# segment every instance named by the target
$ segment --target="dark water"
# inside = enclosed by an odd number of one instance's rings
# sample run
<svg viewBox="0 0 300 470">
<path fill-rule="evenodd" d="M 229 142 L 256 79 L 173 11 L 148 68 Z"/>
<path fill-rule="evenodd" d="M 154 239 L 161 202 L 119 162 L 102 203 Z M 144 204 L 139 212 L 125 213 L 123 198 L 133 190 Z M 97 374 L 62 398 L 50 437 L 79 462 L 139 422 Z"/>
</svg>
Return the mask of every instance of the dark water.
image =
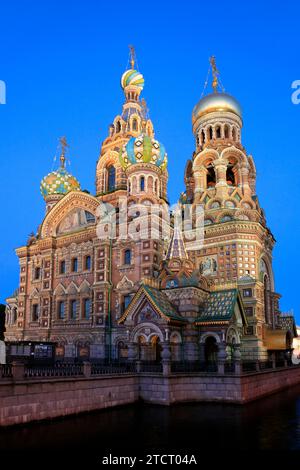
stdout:
<svg viewBox="0 0 300 470">
<path fill-rule="evenodd" d="M 295 387 L 288 390 L 244 406 L 213 404 L 182 404 L 169 407 L 138 405 L 118 408 L 20 427 L 0 429 L 0 456 L 6 451 L 15 456 L 17 451 L 25 451 L 37 456 L 39 451 L 48 458 L 61 454 L 75 458 L 85 456 L 98 461 L 102 456 L 111 452 L 115 455 L 129 455 L 177 451 L 177 453 L 186 451 L 201 454 L 213 449 L 216 454 L 238 450 L 250 451 L 265 450 L 300 450 L 300 387 Z"/>
</svg>

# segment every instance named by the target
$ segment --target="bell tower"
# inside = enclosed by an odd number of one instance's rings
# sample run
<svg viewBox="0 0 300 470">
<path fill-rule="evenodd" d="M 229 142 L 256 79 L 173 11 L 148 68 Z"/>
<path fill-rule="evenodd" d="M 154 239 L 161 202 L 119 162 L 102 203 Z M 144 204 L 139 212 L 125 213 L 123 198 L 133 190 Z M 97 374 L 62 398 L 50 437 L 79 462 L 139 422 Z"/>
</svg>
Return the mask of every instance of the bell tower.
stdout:
<svg viewBox="0 0 300 470">
<path fill-rule="evenodd" d="M 203 95 L 194 108 L 192 114 L 192 128 L 195 140 L 195 150 L 191 159 L 187 163 L 185 173 L 186 194 L 184 200 L 194 204 L 202 204 L 204 211 L 204 244 L 202 248 L 191 253 L 194 262 L 199 265 L 203 275 L 212 281 L 216 290 L 238 285 L 243 301 L 248 323 L 245 333 L 250 340 L 244 343 L 251 357 L 251 348 L 258 349 L 261 356 L 265 354 L 264 338 L 266 329 L 275 327 L 278 322 L 279 312 L 278 300 L 280 296 L 275 293 L 272 266 L 272 251 L 275 241 L 271 232 L 267 227 L 264 212 L 261 208 L 255 191 L 256 173 L 254 161 L 243 146 L 241 134 L 243 124 L 241 107 L 238 101 L 224 90 L 216 64 L 215 57 L 210 57 L 210 72 L 212 76 L 212 92 Z M 266 271 L 268 280 L 264 280 Z"/>
</svg>

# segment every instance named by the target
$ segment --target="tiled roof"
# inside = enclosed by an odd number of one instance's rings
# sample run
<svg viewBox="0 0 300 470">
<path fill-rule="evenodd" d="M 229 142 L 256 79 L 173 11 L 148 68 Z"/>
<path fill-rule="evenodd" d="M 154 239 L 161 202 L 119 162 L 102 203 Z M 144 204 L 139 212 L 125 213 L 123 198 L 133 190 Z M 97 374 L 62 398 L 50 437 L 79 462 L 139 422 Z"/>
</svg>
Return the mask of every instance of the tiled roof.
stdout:
<svg viewBox="0 0 300 470">
<path fill-rule="evenodd" d="M 132 311 L 142 295 L 144 295 L 153 307 L 164 318 L 168 321 L 176 321 L 185 322 L 186 320 L 180 316 L 176 309 L 171 303 L 165 293 L 153 287 L 146 285 L 142 285 L 138 291 L 134 296 L 132 300 L 122 316 L 118 322 L 121 323 L 126 320 L 128 314 Z"/>
<path fill-rule="evenodd" d="M 151 298 L 154 303 L 163 314 L 171 319 L 179 321 L 185 321 L 178 313 L 174 306 L 171 304 L 168 298 L 165 293 L 159 290 L 154 288 L 147 285 L 143 285 L 143 288 L 146 292 Z"/>
<path fill-rule="evenodd" d="M 196 323 L 200 322 L 212 322 L 229 321 L 232 316 L 234 311 L 234 307 L 237 301 L 238 297 L 238 289 L 231 289 L 227 290 L 212 292 L 210 293 L 205 303 L 203 310 L 195 321 Z"/>
</svg>

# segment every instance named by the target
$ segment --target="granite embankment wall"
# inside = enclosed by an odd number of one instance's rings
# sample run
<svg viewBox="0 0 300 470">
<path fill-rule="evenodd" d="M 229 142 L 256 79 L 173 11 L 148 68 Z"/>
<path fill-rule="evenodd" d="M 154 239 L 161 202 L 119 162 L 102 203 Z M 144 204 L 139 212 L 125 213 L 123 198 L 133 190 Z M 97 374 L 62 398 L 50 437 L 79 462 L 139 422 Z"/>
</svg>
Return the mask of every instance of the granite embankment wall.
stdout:
<svg viewBox="0 0 300 470">
<path fill-rule="evenodd" d="M 0 426 L 10 425 L 58 417 L 111 407 L 133 403 L 138 400 L 139 391 L 138 376 L 127 376 L 123 375 L 110 377 L 103 376 L 98 378 L 89 379 L 81 378 L 50 379 L 52 380 L 42 379 L 38 381 L 22 381 L 11 384 L 5 384 L 0 382 Z"/>
<path fill-rule="evenodd" d="M 0 425 L 4 426 L 30 422 L 36 420 L 49 419 L 84 412 L 133 403 L 141 399 L 147 403 L 167 405 L 180 402 L 203 401 L 211 401 L 228 402 L 242 404 L 262 397 L 300 383 L 300 366 L 238 375 L 198 374 L 172 374 L 165 376 L 161 374 L 149 373 L 113 375 L 108 375 L 89 378 L 84 377 L 70 378 L 10 379 L 0 380 Z"/>
<path fill-rule="evenodd" d="M 188 375 L 163 377 L 155 376 L 140 376 L 140 387 L 139 395 L 141 399 L 148 403 L 154 403 L 168 405 L 175 403 L 189 401 L 210 401 L 227 402 L 241 404 L 255 400 L 295 385 L 300 384 L 300 368 L 283 369 L 272 371 L 258 372 L 237 376 L 233 375 L 219 376 L 214 376 Z"/>
</svg>

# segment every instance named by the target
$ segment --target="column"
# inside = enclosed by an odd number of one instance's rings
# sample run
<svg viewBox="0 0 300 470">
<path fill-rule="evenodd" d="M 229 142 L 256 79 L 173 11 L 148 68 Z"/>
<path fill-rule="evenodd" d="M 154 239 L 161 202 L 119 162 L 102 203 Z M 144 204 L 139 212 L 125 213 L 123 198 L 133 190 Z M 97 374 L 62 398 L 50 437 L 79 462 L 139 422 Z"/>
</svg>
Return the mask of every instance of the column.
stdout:
<svg viewBox="0 0 300 470">
<path fill-rule="evenodd" d="M 224 373 L 224 368 L 225 362 L 227 358 L 226 345 L 225 341 L 223 341 L 218 344 L 218 352 L 217 356 L 218 362 L 218 373 L 223 375 Z"/>
<path fill-rule="evenodd" d="M 171 354 L 170 345 L 169 341 L 164 341 L 166 342 L 161 343 L 163 349 L 161 354 L 163 370 L 163 375 L 169 375 L 171 371 Z"/>
<path fill-rule="evenodd" d="M 220 158 L 216 160 L 215 159 L 214 164 L 216 175 L 216 196 L 219 197 L 223 198 L 227 193 L 226 171 L 227 169 L 227 162 L 226 162 Z"/>
<path fill-rule="evenodd" d="M 233 357 L 235 368 L 235 374 L 240 375 L 241 373 L 241 357 L 240 344 L 235 344 L 234 346 Z"/>
</svg>

